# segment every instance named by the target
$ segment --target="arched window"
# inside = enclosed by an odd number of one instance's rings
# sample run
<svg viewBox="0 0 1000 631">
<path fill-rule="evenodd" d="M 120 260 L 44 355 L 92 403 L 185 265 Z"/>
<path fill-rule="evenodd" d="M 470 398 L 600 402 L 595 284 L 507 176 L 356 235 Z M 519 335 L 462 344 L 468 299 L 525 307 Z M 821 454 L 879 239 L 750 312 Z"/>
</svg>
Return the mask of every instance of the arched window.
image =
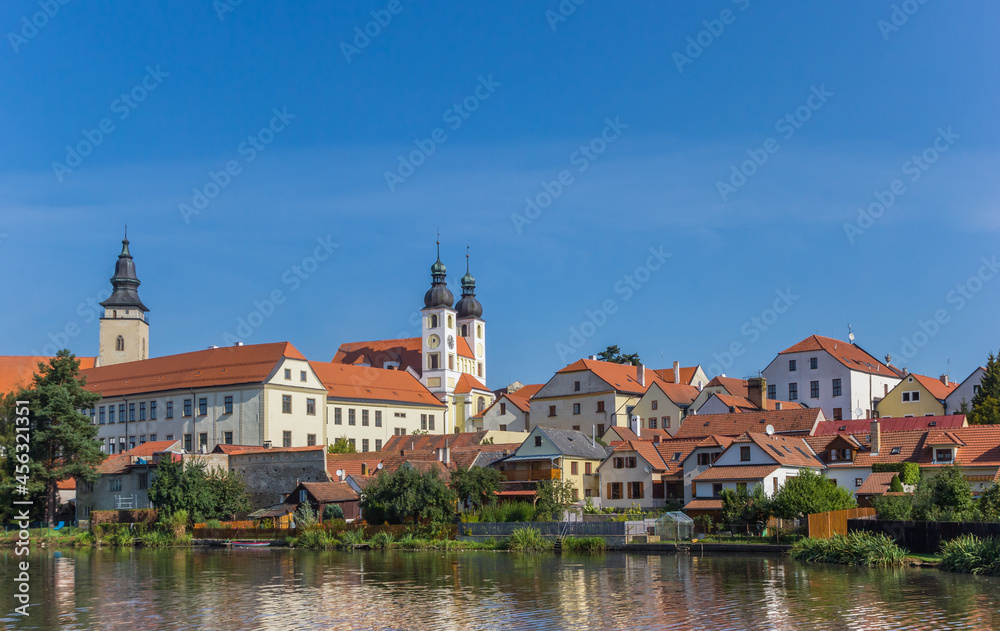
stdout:
<svg viewBox="0 0 1000 631">
<path fill-rule="evenodd" d="M 453 316 L 449 314 L 447 320 L 448 328 L 452 328 L 454 327 Z"/>
<path fill-rule="evenodd" d="M 461 336 L 463 337 L 467 337 L 468 335 L 468 325 L 464 324 L 461 327 Z"/>
<path fill-rule="evenodd" d="M 482 325 L 477 325 L 477 338 L 481 339 L 483 336 L 483 330 Z"/>
<path fill-rule="evenodd" d="M 117 318 L 117 311 L 115 310 L 113 310 L 112 315 L 113 318 Z"/>
<path fill-rule="evenodd" d="M 431 314 L 429 317 L 429 328 L 436 328 L 438 325 L 438 318 L 436 314 Z"/>
<path fill-rule="evenodd" d="M 116 346 L 115 351 L 125 351 L 125 344 L 123 336 L 119 335 L 116 340 Z"/>
<path fill-rule="evenodd" d="M 484 412 L 486 403 L 485 398 L 480 396 L 478 399 L 477 404 L 477 412 Z"/>
</svg>

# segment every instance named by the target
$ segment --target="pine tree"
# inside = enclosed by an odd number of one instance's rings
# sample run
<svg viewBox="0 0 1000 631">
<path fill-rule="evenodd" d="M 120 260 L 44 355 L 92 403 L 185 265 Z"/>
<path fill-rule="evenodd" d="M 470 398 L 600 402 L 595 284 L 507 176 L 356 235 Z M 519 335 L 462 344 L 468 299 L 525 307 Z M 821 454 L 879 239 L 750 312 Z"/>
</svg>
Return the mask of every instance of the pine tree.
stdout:
<svg viewBox="0 0 1000 631">
<path fill-rule="evenodd" d="M 986 425 L 993 425 L 1000 424 L 1000 362 L 994 354 L 990 353 L 986 367 L 986 371 L 981 380 L 979 392 L 973 397 L 972 408 L 967 416 L 969 424 Z"/>
</svg>

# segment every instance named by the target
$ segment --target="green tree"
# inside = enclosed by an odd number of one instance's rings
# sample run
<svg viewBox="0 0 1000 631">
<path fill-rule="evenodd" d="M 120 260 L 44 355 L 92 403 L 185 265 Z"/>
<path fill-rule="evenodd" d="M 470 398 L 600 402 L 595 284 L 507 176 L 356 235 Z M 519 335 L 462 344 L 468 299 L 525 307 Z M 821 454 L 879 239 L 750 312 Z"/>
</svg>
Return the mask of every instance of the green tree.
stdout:
<svg viewBox="0 0 1000 631">
<path fill-rule="evenodd" d="M 891 480 L 889 487 L 890 492 L 900 493 L 904 491 L 904 488 L 899 475 L 894 475 Z"/>
<path fill-rule="evenodd" d="M 539 482 L 536 489 L 536 519 L 542 518 L 549 519 L 562 519 L 562 515 L 568 507 L 575 502 L 574 493 L 575 488 L 571 480 L 547 480 Z"/>
<path fill-rule="evenodd" d="M 960 467 L 956 464 L 942 468 L 937 472 L 922 479 L 915 492 L 913 517 L 918 520 L 937 521 L 958 521 L 974 519 L 974 508 L 972 491 Z"/>
<path fill-rule="evenodd" d="M 748 490 L 746 486 L 739 486 L 735 491 L 731 489 L 723 490 L 721 494 L 722 502 L 722 519 L 724 523 L 745 525 L 766 522 L 773 512 L 772 501 L 767 497 L 761 484 L 754 484 L 752 490 Z"/>
<path fill-rule="evenodd" d="M 325 506 L 322 517 L 324 521 L 344 519 L 345 516 L 342 507 L 338 504 L 332 503 Z"/>
<path fill-rule="evenodd" d="M 602 361 L 623 364 L 639 365 L 641 361 L 637 353 L 628 354 L 624 354 L 617 345 L 610 345 L 596 356 Z"/>
<path fill-rule="evenodd" d="M 823 475 L 807 469 L 802 469 L 797 476 L 787 478 L 785 483 L 773 498 L 773 512 L 776 517 L 788 519 L 798 518 L 810 514 L 857 507 L 851 492 L 847 489 L 836 485 Z"/>
<path fill-rule="evenodd" d="M 874 506 L 878 519 L 883 520 L 892 520 L 907 521 L 912 519 L 912 515 L 914 503 L 912 495 L 893 496 L 883 495 L 874 498 Z"/>
<path fill-rule="evenodd" d="M 501 482 L 504 478 L 503 474 L 499 471 L 490 467 L 480 467 L 476 466 L 468 469 L 460 468 L 453 471 L 450 477 L 451 485 L 461 502 L 469 498 L 474 506 L 482 506 L 494 500 L 501 487 Z"/>
<path fill-rule="evenodd" d="M 332 454 L 341 453 L 358 453 L 356 448 L 345 435 L 336 439 L 334 443 L 328 445 L 327 452 Z"/>
<path fill-rule="evenodd" d="M 409 466 L 403 466 L 389 474 L 383 473 L 376 476 L 365 489 L 360 504 L 365 519 L 371 523 L 410 523 L 418 521 L 443 522 L 451 521 L 454 515 L 457 496 L 439 476 L 436 469 L 432 469 L 425 473 L 421 473 Z"/>
<path fill-rule="evenodd" d="M 994 354 L 990 353 L 983 377 L 980 383 L 980 388 L 973 398 L 971 411 L 967 415 L 969 424 L 986 425 L 993 425 L 1000 424 L 1000 362 Z"/>
<path fill-rule="evenodd" d="M 920 482 L 921 473 L 919 465 L 914 462 L 905 462 L 901 464 L 899 476 L 901 482 L 906 485 L 916 485 Z"/>
<path fill-rule="evenodd" d="M 156 508 L 168 515 L 184 509 L 197 521 L 211 519 L 233 519 L 239 514 L 249 511 L 251 506 L 246 486 L 239 473 L 218 468 L 210 470 L 203 462 L 195 461 L 185 466 L 180 462 L 164 461 L 159 464 L 148 492 L 150 500 Z"/>
<path fill-rule="evenodd" d="M 44 518 L 51 527 L 54 521 L 58 499 L 57 482 L 71 478 L 92 482 L 98 479 L 97 467 L 105 458 L 97 441 L 98 429 L 81 410 L 93 407 L 102 396 L 85 390 L 85 379 L 79 376 L 79 362 L 71 352 L 63 349 L 46 364 L 40 362 L 31 386 L 17 393 L 14 401 L 27 401 L 5 415 L 5 436 L 26 435 L 29 442 L 16 441 L 6 463 L 8 472 L 2 494 L 6 500 L 22 499 L 29 495 L 44 500 Z M 31 431 L 18 431 L 25 426 Z M 26 426 L 20 419 L 27 419 Z M 19 448 L 26 445 L 25 452 Z"/>
</svg>

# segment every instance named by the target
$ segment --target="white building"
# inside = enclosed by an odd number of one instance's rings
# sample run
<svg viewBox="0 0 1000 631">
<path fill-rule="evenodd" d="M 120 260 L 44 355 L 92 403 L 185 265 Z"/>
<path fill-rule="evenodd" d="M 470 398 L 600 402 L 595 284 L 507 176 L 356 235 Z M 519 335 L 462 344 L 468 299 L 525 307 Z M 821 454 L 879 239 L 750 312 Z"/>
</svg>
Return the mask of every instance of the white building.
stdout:
<svg viewBox="0 0 1000 631">
<path fill-rule="evenodd" d="M 876 405 L 902 378 L 902 373 L 890 365 L 881 362 L 855 344 L 814 335 L 782 351 L 763 371 L 767 384 L 769 400 L 780 398 L 791 402 L 799 402 L 810 408 L 821 407 L 827 416 L 833 420 L 871 418 Z"/>
<path fill-rule="evenodd" d="M 986 371 L 984 367 L 978 367 L 963 381 L 958 386 L 952 393 L 950 393 L 945 401 L 945 414 L 956 414 L 960 413 L 963 401 L 967 403 L 970 410 L 973 399 L 979 391 L 981 382 Z"/>
</svg>

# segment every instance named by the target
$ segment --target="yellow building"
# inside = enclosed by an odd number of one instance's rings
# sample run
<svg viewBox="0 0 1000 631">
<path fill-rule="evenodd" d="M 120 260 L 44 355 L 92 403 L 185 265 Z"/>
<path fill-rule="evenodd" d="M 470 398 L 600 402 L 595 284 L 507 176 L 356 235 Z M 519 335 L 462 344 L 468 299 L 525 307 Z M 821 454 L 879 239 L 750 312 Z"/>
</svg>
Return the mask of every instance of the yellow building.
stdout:
<svg viewBox="0 0 1000 631">
<path fill-rule="evenodd" d="M 566 480 L 572 482 L 574 491 L 574 501 L 581 506 L 588 497 L 599 501 L 600 495 L 598 468 L 608 455 L 608 449 L 597 443 L 581 432 L 547 427 L 535 427 L 514 454 L 497 462 L 493 466 L 503 472 L 509 483 L 538 482 L 548 480 Z"/>
<path fill-rule="evenodd" d="M 949 382 L 947 375 L 937 379 L 924 375 L 910 374 L 905 377 L 877 403 L 876 409 L 880 417 L 886 418 L 895 417 L 930 416 L 938 416 L 945 415 L 945 399 L 958 387 L 958 383 Z"/>
</svg>

